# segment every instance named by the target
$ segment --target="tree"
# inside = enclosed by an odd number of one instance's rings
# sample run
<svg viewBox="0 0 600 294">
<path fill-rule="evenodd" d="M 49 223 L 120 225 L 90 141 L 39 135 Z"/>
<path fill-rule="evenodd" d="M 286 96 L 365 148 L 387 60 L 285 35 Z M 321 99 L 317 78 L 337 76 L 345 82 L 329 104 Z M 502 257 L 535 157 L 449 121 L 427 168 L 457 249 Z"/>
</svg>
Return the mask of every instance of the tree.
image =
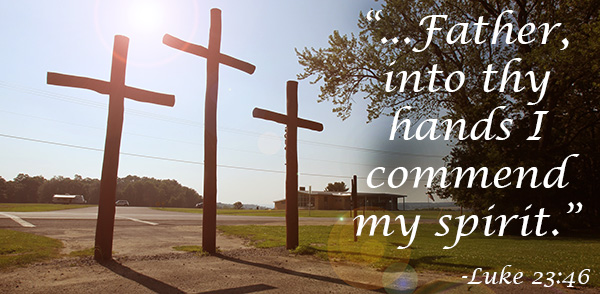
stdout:
<svg viewBox="0 0 600 294">
<path fill-rule="evenodd" d="M 38 202 L 38 190 L 41 185 L 46 181 L 42 176 L 38 176 L 32 177 L 27 174 L 19 173 L 12 181 L 8 182 L 7 197 L 9 202 L 24 203 L 31 203 Z"/>
<path fill-rule="evenodd" d="M 54 194 L 84 195 L 89 204 L 97 204 L 99 199 L 100 179 L 84 178 L 76 174 L 73 179 L 61 176 L 56 176 L 48 180 L 40 176 L 32 177 L 26 174 L 19 174 L 14 180 L 7 182 L 0 176 L 0 202 L 29 202 L 50 203 Z M 183 186 L 174 180 L 163 180 L 129 175 L 124 178 L 119 178 L 117 182 L 117 199 L 128 200 L 132 205 L 141 206 L 152 206 L 156 205 L 174 207 L 193 207 L 195 203 L 202 202 L 202 197 L 193 189 Z"/>
<path fill-rule="evenodd" d="M 156 206 L 179 207 L 194 207 L 195 204 L 202 201 L 202 197 L 194 190 L 183 186 L 175 180 L 164 180 L 145 177 L 140 177 L 130 175 L 124 178 L 119 178 L 117 186 L 117 198 L 127 200 L 133 205 L 140 206 Z"/>
<path fill-rule="evenodd" d="M 323 190 L 326 192 L 345 192 L 349 190 L 349 189 L 343 181 L 341 182 L 328 183 L 327 187 Z"/>
<path fill-rule="evenodd" d="M 239 210 L 243 208 L 243 206 L 242 202 L 238 201 L 234 203 L 233 206 L 234 209 L 238 209 Z"/>
<path fill-rule="evenodd" d="M 543 207 L 564 225 L 596 227 L 600 224 L 600 201 L 596 195 L 600 189 L 600 154 L 597 150 L 600 143 L 600 84 L 598 80 L 600 68 L 600 2 L 593 0 L 524 1 L 520 0 L 391 0 L 384 2 L 380 21 L 368 21 L 362 14 L 359 21 L 360 35 L 342 35 L 336 31 L 329 38 L 329 48 L 296 50 L 304 72 L 299 75 L 300 79 L 314 78 L 313 83 L 321 82 L 319 101 L 333 101 L 333 111 L 345 120 L 352 112 L 352 98 L 360 93 L 369 101 L 367 121 L 371 121 L 382 115 L 391 115 L 404 106 L 412 106 L 412 111 L 402 111 L 401 118 L 416 120 L 424 118 L 465 119 L 467 131 L 498 106 L 508 106 L 497 113 L 497 117 L 512 118 L 514 123 L 510 126 L 511 136 L 505 141 L 457 140 L 458 130 L 453 129 L 452 150 L 445 161 L 449 171 L 458 166 L 478 168 L 484 166 L 496 171 L 505 166 L 538 167 L 541 174 L 560 164 L 565 157 L 571 154 L 581 154 L 580 158 L 569 163 L 565 179 L 571 184 L 564 189 L 517 189 L 512 186 L 504 189 L 461 186 L 431 189 L 441 198 L 449 198 L 483 216 L 490 204 L 496 204 L 493 214 L 513 214 L 529 204 Z M 520 92 L 498 92 L 500 79 L 495 77 L 489 84 L 497 90 L 487 92 L 483 90 L 484 72 L 489 64 L 494 64 L 496 70 L 502 70 L 508 62 L 515 58 L 521 58 L 521 62 L 510 65 L 523 73 L 532 71 L 541 76 L 547 71 L 552 72 L 545 96 L 536 106 L 526 105 L 538 100 L 539 93 L 531 91 L 529 82 L 524 82 L 528 89 Z M 429 81 L 434 64 L 441 73 L 433 79 L 433 86 L 443 88 L 447 82 L 454 88 L 456 81 L 448 79 L 451 72 L 462 71 L 468 79 L 457 92 L 437 91 L 412 91 L 415 81 L 410 79 L 406 86 L 407 91 L 386 91 L 387 72 L 422 72 L 421 80 Z M 518 31 L 529 23 L 537 25 L 562 23 L 561 27 L 548 36 L 547 44 L 541 44 L 542 33 L 538 30 L 530 36 L 535 42 L 492 45 L 493 25 L 501 13 L 509 9 L 514 11 L 513 17 L 505 17 L 501 24 L 512 23 L 513 40 Z M 480 32 L 485 44 L 448 44 L 445 33 L 458 23 L 476 23 L 480 15 L 490 25 Z M 425 16 L 448 14 L 447 20 L 436 22 L 443 29 L 435 34 L 428 49 L 419 53 L 411 52 L 412 48 L 423 48 L 429 33 L 420 23 Z M 540 141 L 526 141 L 527 137 L 534 133 L 536 118 L 535 111 L 549 111 L 543 123 Z M 584 202 L 586 210 L 579 214 L 566 214 L 567 202 Z M 397 37 L 401 40 L 397 45 L 380 42 L 383 37 Z M 569 39 L 569 48 L 561 51 L 563 38 Z M 403 40 L 407 36 L 413 41 L 405 47 Z M 498 127 L 493 127 L 492 134 L 503 134 Z"/>
<path fill-rule="evenodd" d="M 8 194 L 7 196 L 8 185 L 5 179 L 4 178 L 0 176 L 0 203 L 4 203 L 8 202 Z"/>
</svg>

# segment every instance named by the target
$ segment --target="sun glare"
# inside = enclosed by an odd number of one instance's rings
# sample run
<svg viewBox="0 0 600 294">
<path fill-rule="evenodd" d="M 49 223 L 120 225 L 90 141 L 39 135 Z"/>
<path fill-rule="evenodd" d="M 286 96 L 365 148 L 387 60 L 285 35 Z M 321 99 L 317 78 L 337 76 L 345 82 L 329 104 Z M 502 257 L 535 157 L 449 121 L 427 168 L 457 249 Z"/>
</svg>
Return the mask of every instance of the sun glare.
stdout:
<svg viewBox="0 0 600 294">
<path fill-rule="evenodd" d="M 176 34 L 184 40 L 191 39 L 195 33 L 198 26 L 198 2 L 157 0 L 120 0 L 106 1 L 96 0 L 94 11 L 94 24 L 97 35 L 107 52 L 112 52 L 114 35 L 124 35 L 130 39 L 130 52 L 128 60 L 129 65 L 148 67 L 153 67 L 173 60 L 179 52 L 175 50 L 155 50 L 162 49 L 161 41 L 164 34 L 169 33 Z M 138 48 L 144 48 L 144 50 L 134 51 Z"/>
<path fill-rule="evenodd" d="M 151 31 L 159 28 L 163 20 L 163 16 L 161 12 L 161 7 L 157 1 L 136 1 L 132 3 L 129 9 L 130 21 L 133 27 L 137 28 L 141 31 Z"/>
</svg>

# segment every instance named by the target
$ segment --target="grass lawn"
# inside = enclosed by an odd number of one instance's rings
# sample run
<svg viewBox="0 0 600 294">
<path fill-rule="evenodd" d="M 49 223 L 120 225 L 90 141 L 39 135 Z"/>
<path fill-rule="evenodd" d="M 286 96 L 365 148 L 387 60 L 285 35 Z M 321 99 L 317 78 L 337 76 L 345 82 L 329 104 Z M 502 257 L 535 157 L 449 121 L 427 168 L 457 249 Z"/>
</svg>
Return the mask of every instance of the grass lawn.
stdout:
<svg viewBox="0 0 600 294">
<path fill-rule="evenodd" d="M 179 251 L 190 252 L 195 254 L 198 256 L 207 256 L 210 254 L 209 253 L 203 250 L 202 246 L 192 245 L 189 245 L 185 246 L 177 246 L 173 247 L 174 250 Z M 218 250 L 217 248 L 217 252 L 220 252 L 219 248 Z"/>
<path fill-rule="evenodd" d="M 393 211 L 379 211 L 367 210 L 366 215 L 375 215 L 380 216 L 385 214 L 393 216 L 402 214 L 411 219 L 415 217 L 415 215 L 421 215 L 421 219 L 438 219 L 440 215 L 449 214 L 456 216 L 460 215 L 458 211 L 442 211 L 440 214 L 440 210 L 429 210 Z M 227 215 L 263 216 L 284 217 L 285 215 L 285 210 L 247 210 L 225 209 L 218 209 L 216 214 Z M 331 210 L 313 210 L 309 212 L 308 210 L 299 210 L 299 217 L 323 217 L 340 218 L 345 216 L 349 212 L 345 210 L 341 211 Z M 190 213 L 202 213 L 204 209 L 184 208 L 152 208 L 158 210 Z M 362 210 L 360 210 L 358 214 L 362 214 Z"/>
<path fill-rule="evenodd" d="M 58 240 L 42 236 L 21 232 L 3 229 L 0 229 L 0 270 L 12 266 L 18 265 L 18 266 L 30 263 L 42 261 L 59 257 L 60 255 L 59 251 L 63 246 L 62 242 Z"/>
<path fill-rule="evenodd" d="M 476 232 L 467 237 L 462 238 L 457 246 L 447 251 L 441 248 L 454 244 L 456 228 L 443 238 L 434 236 L 435 232 L 443 232 L 439 224 L 420 224 L 414 241 L 410 248 L 401 250 L 395 248 L 408 243 L 409 238 L 401 235 L 400 225 L 393 225 L 389 228 L 396 231 L 391 236 L 385 237 L 381 234 L 381 229 L 372 237 L 368 237 L 368 230 L 364 231 L 358 242 L 353 242 L 352 225 L 318 226 L 301 226 L 299 252 L 314 254 L 323 258 L 333 260 L 344 260 L 372 266 L 381 269 L 397 263 L 407 263 L 417 270 L 433 270 L 464 273 L 472 273 L 475 268 L 486 270 L 500 271 L 505 265 L 512 265 L 512 271 L 523 271 L 527 277 L 533 277 L 534 272 L 562 272 L 563 280 L 570 272 L 575 272 L 575 280 L 583 269 L 591 269 L 588 286 L 600 287 L 600 238 L 590 239 L 554 237 L 550 238 L 504 237 L 485 237 L 482 233 Z M 234 235 L 249 239 L 254 246 L 265 248 L 285 245 L 285 226 L 219 226 L 219 230 L 227 234 Z"/>
<path fill-rule="evenodd" d="M 67 205 L 63 204 L 51 204 L 29 203 L 0 203 L 0 212 L 33 212 L 52 211 L 70 209 L 90 207 L 96 205 L 72 204 Z"/>
</svg>

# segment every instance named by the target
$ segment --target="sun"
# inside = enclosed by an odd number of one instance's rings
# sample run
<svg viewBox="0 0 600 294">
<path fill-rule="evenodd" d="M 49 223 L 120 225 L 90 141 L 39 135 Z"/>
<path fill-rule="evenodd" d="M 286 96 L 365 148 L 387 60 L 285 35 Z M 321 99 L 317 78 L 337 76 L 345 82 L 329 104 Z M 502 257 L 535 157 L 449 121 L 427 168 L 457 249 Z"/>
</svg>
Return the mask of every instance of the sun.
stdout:
<svg viewBox="0 0 600 294">
<path fill-rule="evenodd" d="M 159 1 L 146 0 L 144 1 L 132 1 L 129 10 L 128 17 L 129 15 L 129 20 L 132 26 L 133 27 L 140 31 L 152 31 L 160 27 L 163 21 L 163 11 Z"/>
</svg>

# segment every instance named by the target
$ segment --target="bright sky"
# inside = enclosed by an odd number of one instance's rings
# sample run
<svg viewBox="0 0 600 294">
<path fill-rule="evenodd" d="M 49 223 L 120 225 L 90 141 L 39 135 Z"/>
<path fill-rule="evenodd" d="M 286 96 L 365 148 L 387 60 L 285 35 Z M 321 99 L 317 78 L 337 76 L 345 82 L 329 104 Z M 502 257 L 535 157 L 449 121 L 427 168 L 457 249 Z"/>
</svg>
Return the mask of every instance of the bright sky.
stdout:
<svg viewBox="0 0 600 294">
<path fill-rule="evenodd" d="M 175 180 L 202 193 L 203 181 L 203 130 L 206 75 L 206 60 L 174 49 L 162 44 L 162 36 L 166 33 L 192 43 L 208 46 L 210 8 L 222 9 L 222 52 L 255 65 L 257 69 L 253 76 L 222 65 L 220 69 L 218 113 L 218 201 L 228 203 L 237 201 L 272 206 L 273 201 L 284 198 L 285 185 L 283 140 L 284 126 L 252 117 L 253 107 L 285 113 L 285 85 L 287 80 L 294 80 L 302 70 L 293 48 L 327 47 L 327 38 L 335 30 L 345 33 L 357 32 L 358 13 L 379 7 L 379 3 L 367 1 L 163 1 L 154 0 L 124 1 L 73 1 L 0 1 L 0 23 L 3 35 L 0 78 L 0 175 L 8 180 L 22 173 L 50 178 L 56 175 L 100 178 L 103 152 L 31 141 L 38 140 L 95 149 L 104 149 L 108 96 L 87 90 L 46 85 L 46 73 L 50 71 L 105 80 L 109 79 L 114 35 L 120 34 L 130 38 L 126 82 L 130 86 L 175 95 L 175 106 L 171 108 L 127 100 L 118 176 L 135 175 Z M 329 182 L 344 181 L 349 187 L 352 174 L 359 176 L 359 191 L 407 193 L 409 203 L 426 201 L 424 187 L 370 190 L 364 179 L 376 166 L 399 167 L 438 167 L 442 165 L 441 157 L 408 156 L 404 154 L 446 155 L 448 151 L 443 142 L 416 142 L 388 141 L 392 118 L 384 117 L 366 125 L 366 103 L 357 96 L 353 116 L 342 122 L 332 111 L 331 103 L 316 103 L 320 87 L 305 80 L 299 83 L 299 117 L 324 123 L 322 133 L 299 129 L 299 185 L 322 191 Z M 163 158 L 153 159 L 129 154 Z"/>
</svg>

